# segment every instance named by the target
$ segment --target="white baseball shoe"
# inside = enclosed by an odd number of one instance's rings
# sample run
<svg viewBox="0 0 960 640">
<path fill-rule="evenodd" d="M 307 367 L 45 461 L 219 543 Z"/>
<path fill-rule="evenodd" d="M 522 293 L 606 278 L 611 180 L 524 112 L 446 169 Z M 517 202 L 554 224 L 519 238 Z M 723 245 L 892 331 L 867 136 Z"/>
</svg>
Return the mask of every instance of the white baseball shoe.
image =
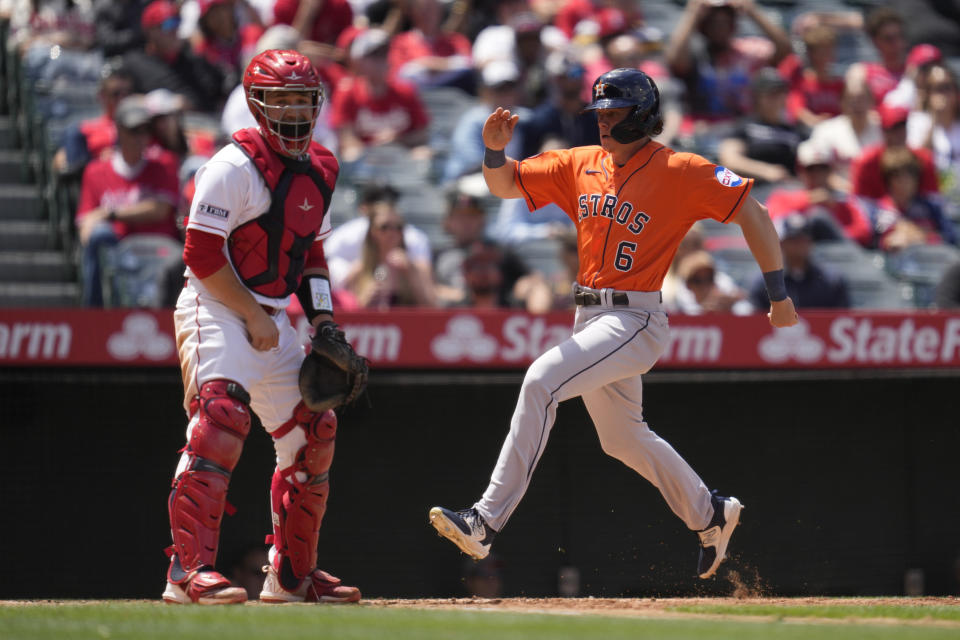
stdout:
<svg viewBox="0 0 960 640">
<path fill-rule="evenodd" d="M 430 522 L 440 535 L 450 540 L 455 544 L 466 554 L 478 560 L 485 558 L 489 553 L 496 531 L 487 525 L 482 516 L 473 508 L 458 511 L 454 511 L 438 506 L 432 508 L 429 513 Z"/>
<path fill-rule="evenodd" d="M 187 604 L 194 603 L 202 605 L 238 604 L 247 601 L 247 595 L 245 589 L 231 585 L 230 581 L 220 573 L 212 570 L 196 572 L 189 580 L 180 584 L 175 583 L 168 580 L 165 590 L 162 595 L 163 600 L 170 604 Z"/>
<path fill-rule="evenodd" d="M 739 521 L 740 513 L 744 506 L 734 497 L 724 497 L 717 495 L 714 490 L 712 498 L 714 513 L 713 517 L 707 528 L 697 532 L 700 543 L 700 550 L 697 573 L 701 579 L 708 579 L 715 574 L 719 566 L 726 558 L 726 553 L 731 536 Z"/>
<path fill-rule="evenodd" d="M 358 602 L 361 598 L 361 591 L 355 587 L 343 585 L 341 580 L 322 570 L 316 569 L 302 580 L 298 588 L 292 592 L 283 588 L 276 571 L 271 564 L 264 567 L 266 576 L 260 596 L 261 602 L 270 603 L 305 602 L 326 603 L 347 603 Z"/>
</svg>

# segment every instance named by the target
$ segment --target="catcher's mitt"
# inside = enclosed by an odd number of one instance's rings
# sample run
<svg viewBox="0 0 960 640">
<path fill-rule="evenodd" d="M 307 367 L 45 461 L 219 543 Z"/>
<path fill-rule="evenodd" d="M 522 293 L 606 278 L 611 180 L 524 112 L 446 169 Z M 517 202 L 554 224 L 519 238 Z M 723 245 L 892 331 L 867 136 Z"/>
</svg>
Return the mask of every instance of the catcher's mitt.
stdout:
<svg viewBox="0 0 960 640">
<path fill-rule="evenodd" d="M 305 404 L 311 411 L 323 412 L 352 402 L 362 393 L 366 386 L 368 374 L 368 364 L 366 359 L 356 354 L 337 325 L 331 321 L 324 321 L 319 324 L 311 341 L 312 349 L 303 362 L 299 374 L 299 388 Z"/>
</svg>

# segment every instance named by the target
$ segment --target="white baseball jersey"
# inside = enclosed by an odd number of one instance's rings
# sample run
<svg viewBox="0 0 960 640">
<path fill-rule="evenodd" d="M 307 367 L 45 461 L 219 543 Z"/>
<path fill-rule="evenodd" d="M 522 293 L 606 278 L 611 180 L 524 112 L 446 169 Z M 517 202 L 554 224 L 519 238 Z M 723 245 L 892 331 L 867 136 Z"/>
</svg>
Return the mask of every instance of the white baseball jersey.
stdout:
<svg viewBox="0 0 960 640">
<path fill-rule="evenodd" d="M 196 172 L 196 191 L 191 207 L 187 228 L 213 234 L 227 239 L 233 230 L 267 212 L 271 202 L 271 194 L 251 159 L 236 144 L 230 144 L 222 149 Z M 290 298 L 271 298 L 250 291 L 259 303 L 276 308 L 286 308 Z M 321 241 L 331 234 L 332 230 L 329 214 L 324 219 L 320 230 L 315 241 Z M 203 285 L 192 273 L 188 267 L 185 273 L 191 283 L 203 290 Z M 323 206 L 322 202 L 304 204 L 308 206 Z M 225 242 L 223 250 L 229 261 L 228 249 Z"/>
</svg>

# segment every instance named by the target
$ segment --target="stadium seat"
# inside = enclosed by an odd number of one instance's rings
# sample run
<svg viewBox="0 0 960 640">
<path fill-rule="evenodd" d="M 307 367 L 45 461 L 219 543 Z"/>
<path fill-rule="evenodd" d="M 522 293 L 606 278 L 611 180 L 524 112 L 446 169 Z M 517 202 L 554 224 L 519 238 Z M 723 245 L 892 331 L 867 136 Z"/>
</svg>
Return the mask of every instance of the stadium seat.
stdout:
<svg viewBox="0 0 960 640">
<path fill-rule="evenodd" d="M 912 307 L 912 293 L 909 286 L 902 285 L 891 278 L 882 270 L 872 266 L 861 264 L 849 267 L 842 272 L 848 282 L 850 298 L 852 308 L 870 310 L 885 310 L 908 309 Z"/>
<path fill-rule="evenodd" d="M 105 307 L 125 307 L 158 308 L 170 303 L 166 277 L 172 270 L 176 271 L 178 263 L 182 271 L 182 260 L 183 244 L 166 235 L 141 233 L 127 236 L 103 256 L 103 276 L 102 283 Z"/>
<path fill-rule="evenodd" d="M 919 308 L 927 308 L 932 305 L 936 287 L 948 266 L 960 260 L 960 250 L 949 245 L 915 245 L 903 249 L 887 259 L 887 269 L 897 279 L 912 286 L 914 305 Z"/>
<path fill-rule="evenodd" d="M 710 252 L 716 263 L 717 270 L 724 272 L 731 276 L 738 286 L 748 291 L 753 282 L 760 274 L 760 270 L 753 256 L 747 248 L 730 247 L 717 249 Z"/>
</svg>

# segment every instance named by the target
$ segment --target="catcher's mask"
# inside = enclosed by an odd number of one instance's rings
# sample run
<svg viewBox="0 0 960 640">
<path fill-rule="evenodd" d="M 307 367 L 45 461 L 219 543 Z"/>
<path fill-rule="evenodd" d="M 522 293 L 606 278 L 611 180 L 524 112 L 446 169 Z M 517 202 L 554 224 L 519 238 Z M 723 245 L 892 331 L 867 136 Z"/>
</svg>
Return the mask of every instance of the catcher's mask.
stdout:
<svg viewBox="0 0 960 640">
<path fill-rule="evenodd" d="M 244 74 L 243 84 L 248 106 L 269 145 L 274 151 L 289 157 L 299 157 L 307 152 L 315 125 L 324 99 L 323 87 L 316 70 L 307 58 L 296 51 L 284 50 L 269 50 L 259 54 L 252 59 Z M 279 104 L 276 98 L 267 96 L 272 93 L 279 94 L 301 93 L 310 97 L 307 104 Z"/>
</svg>

